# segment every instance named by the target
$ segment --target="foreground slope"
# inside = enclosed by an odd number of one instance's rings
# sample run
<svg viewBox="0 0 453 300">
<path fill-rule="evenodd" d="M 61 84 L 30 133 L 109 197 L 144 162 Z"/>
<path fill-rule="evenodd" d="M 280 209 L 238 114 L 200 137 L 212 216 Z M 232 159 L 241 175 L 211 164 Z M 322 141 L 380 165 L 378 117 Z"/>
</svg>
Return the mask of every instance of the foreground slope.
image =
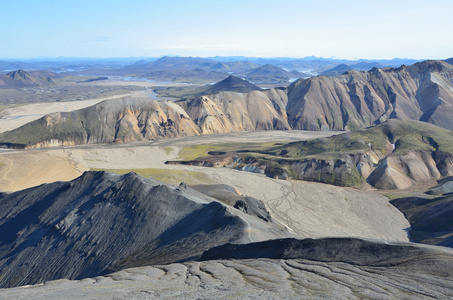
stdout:
<svg viewBox="0 0 453 300">
<path fill-rule="evenodd" d="M 78 279 L 99 275 L 124 268 L 161 263 L 169 263 L 199 257 L 204 250 L 229 242 L 237 243 L 285 236 L 289 234 L 270 223 L 262 221 L 256 217 L 249 216 L 233 208 L 229 208 L 203 195 L 184 187 L 177 188 L 130 173 L 122 176 L 104 172 L 86 172 L 80 177 L 70 182 L 57 182 L 9 194 L 0 193 L 0 287 L 9 287 L 37 283 L 59 278 Z"/>
<path fill-rule="evenodd" d="M 186 262 L 182 264 L 161 265 L 129 269 L 105 276 L 76 281 L 64 280 L 49 282 L 41 286 L 0 290 L 0 298 L 26 297 L 36 299 L 100 299 L 163 298 L 196 299 L 204 298 L 215 299 L 233 298 L 248 299 L 296 299 L 300 298 L 319 299 L 385 299 L 389 298 L 408 299 L 450 299 L 453 295 L 452 275 L 453 259 L 452 253 L 441 248 L 431 248 L 414 245 L 393 245 L 363 241 L 354 239 L 292 240 L 287 239 L 263 242 L 240 246 L 228 245 L 207 252 L 205 257 L 212 255 L 220 258 L 213 260 Z M 225 257 L 221 251 L 230 250 Z M 239 259 L 230 259 L 233 257 L 244 257 Z"/>
</svg>

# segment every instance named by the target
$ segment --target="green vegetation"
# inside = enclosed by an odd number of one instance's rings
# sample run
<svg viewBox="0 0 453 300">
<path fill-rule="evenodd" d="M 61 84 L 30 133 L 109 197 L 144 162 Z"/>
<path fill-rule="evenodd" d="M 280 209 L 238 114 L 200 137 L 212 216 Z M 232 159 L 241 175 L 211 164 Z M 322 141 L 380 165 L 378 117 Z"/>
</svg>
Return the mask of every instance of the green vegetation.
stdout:
<svg viewBox="0 0 453 300">
<path fill-rule="evenodd" d="M 173 147 L 165 147 L 161 148 L 166 152 L 166 155 L 168 155 L 173 151 Z"/>
<path fill-rule="evenodd" d="M 199 145 L 183 148 L 179 157 L 184 160 L 194 160 L 208 156 L 210 151 L 215 161 L 215 155 L 230 153 L 241 158 L 242 164 L 234 166 L 239 168 L 245 164 L 252 164 L 256 166 L 265 167 L 265 172 L 268 176 L 275 177 L 288 176 L 294 179 L 310 180 L 344 186 L 359 186 L 365 181 L 356 168 L 358 154 L 362 154 L 371 150 L 375 152 L 382 158 L 391 154 L 396 155 L 403 155 L 410 151 L 441 151 L 447 154 L 453 154 L 453 132 L 427 123 L 413 121 L 391 120 L 383 124 L 370 128 L 350 132 L 330 137 L 284 144 L 278 143 L 256 144 L 241 144 L 235 143 L 211 145 Z M 295 169 L 307 162 L 312 165 L 308 172 Z M 394 150 L 392 144 L 396 145 Z"/>
<path fill-rule="evenodd" d="M 354 153 L 372 150 L 381 152 L 384 155 L 389 155 L 388 150 L 389 143 L 395 143 L 395 149 L 394 154 L 402 155 L 411 150 L 416 151 L 430 151 L 439 150 L 443 152 L 453 154 L 453 132 L 427 123 L 413 121 L 391 120 L 390 122 L 370 128 L 353 131 L 343 134 L 331 137 L 298 142 L 294 142 L 284 145 L 268 149 L 262 152 L 270 155 L 296 159 L 312 156 L 327 158 L 333 158 L 341 156 L 347 153 Z"/>
<path fill-rule="evenodd" d="M 209 155 L 208 152 L 228 152 L 247 151 L 245 152 L 254 151 L 263 151 L 268 148 L 282 143 L 276 142 L 272 142 L 268 143 L 233 143 L 211 144 L 203 144 L 191 146 L 184 147 L 180 150 L 179 155 L 180 160 L 193 160 L 197 158 L 205 157 Z"/>
<path fill-rule="evenodd" d="M 165 183 L 176 185 L 182 182 L 190 185 L 201 184 L 211 184 L 215 183 L 209 176 L 201 172 L 185 170 L 160 169 L 158 168 L 132 169 L 102 169 L 92 168 L 91 171 L 107 171 L 118 174 L 125 174 L 130 172 L 134 172 L 144 177 L 148 178 L 152 178 L 156 179 Z"/>
</svg>

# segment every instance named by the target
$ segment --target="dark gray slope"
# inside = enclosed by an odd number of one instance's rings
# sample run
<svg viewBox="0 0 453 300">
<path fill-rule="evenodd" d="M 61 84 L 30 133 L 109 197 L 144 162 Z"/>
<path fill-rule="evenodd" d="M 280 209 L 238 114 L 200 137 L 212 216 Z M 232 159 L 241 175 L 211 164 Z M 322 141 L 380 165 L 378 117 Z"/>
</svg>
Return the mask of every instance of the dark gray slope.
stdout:
<svg viewBox="0 0 453 300">
<path fill-rule="evenodd" d="M 450 267 L 453 267 L 453 253 L 450 249 L 439 247 L 408 243 L 396 243 L 373 241 L 354 238 L 340 238 L 302 239 L 286 238 L 246 244 L 235 245 L 230 243 L 209 249 L 201 256 L 200 261 L 228 259 L 256 259 L 260 258 L 281 259 L 304 259 L 313 261 L 328 262 L 342 262 L 357 265 L 361 265 L 387 267 L 397 264 L 420 260 L 421 265 L 423 258 L 430 257 L 436 257 L 440 260 L 444 260 L 448 268 L 436 266 L 438 274 L 448 272 L 453 273 Z"/>
<path fill-rule="evenodd" d="M 100 277 L 78 281 L 56 281 L 37 286 L 0 290 L 0 299 L 32 298 L 39 299 L 198 299 L 362 299 L 453 299 L 453 257 L 451 252 L 438 247 L 419 246 L 415 244 L 407 244 L 391 245 L 354 239 L 335 239 L 303 240 L 285 239 L 237 246 L 229 245 L 208 252 L 221 257 L 243 256 L 249 259 L 226 259 L 185 262 L 181 264 L 159 265 L 130 269 Z M 311 260 L 300 258 L 281 258 L 285 257 L 301 257 L 301 254 L 315 258 Z M 254 258 L 261 256 L 270 256 L 279 258 Z"/>
<path fill-rule="evenodd" d="M 448 194 L 434 198 L 409 197 L 392 200 L 391 203 L 401 211 L 404 213 L 411 225 L 410 236 L 411 240 L 422 243 L 453 248 L 453 195 Z"/>
<path fill-rule="evenodd" d="M 250 92 L 256 90 L 262 90 L 259 87 L 249 82 L 248 81 L 232 75 L 229 76 L 229 77 L 208 87 L 199 94 L 212 94 L 224 91 L 230 91 L 234 92 L 245 93 Z"/>
<path fill-rule="evenodd" d="M 238 242 L 244 235 L 244 230 L 249 225 L 237 216 L 231 215 L 223 204 L 202 200 L 204 196 L 190 189 L 181 189 L 166 185 L 154 180 L 146 179 L 133 173 L 118 175 L 105 172 L 86 172 L 80 177 L 70 182 L 61 182 L 47 184 L 10 194 L 0 193 L 0 288 L 38 283 L 59 278 L 77 279 L 94 276 L 122 268 L 180 261 L 199 256 L 206 249 L 229 242 Z"/>
</svg>

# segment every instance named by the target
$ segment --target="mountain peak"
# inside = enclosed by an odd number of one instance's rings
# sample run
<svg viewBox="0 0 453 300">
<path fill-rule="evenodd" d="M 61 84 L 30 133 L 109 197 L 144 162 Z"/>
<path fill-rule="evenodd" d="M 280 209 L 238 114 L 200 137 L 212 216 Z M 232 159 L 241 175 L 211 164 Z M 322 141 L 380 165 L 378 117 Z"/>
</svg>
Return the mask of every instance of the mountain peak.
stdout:
<svg viewBox="0 0 453 300">
<path fill-rule="evenodd" d="M 12 71 L 6 74 L 7 77 L 13 79 L 18 80 L 22 79 L 23 80 L 30 80 L 31 78 L 30 74 L 25 71 L 21 69 L 20 70 Z"/>
</svg>

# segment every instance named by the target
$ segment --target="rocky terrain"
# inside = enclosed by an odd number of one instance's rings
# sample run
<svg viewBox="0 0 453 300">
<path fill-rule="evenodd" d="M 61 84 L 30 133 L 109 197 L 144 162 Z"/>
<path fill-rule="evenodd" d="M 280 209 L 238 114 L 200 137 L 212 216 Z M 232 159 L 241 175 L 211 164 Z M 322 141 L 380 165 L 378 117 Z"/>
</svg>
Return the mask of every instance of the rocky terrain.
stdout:
<svg viewBox="0 0 453 300">
<path fill-rule="evenodd" d="M 307 180 L 345 186 L 359 186 L 365 182 L 379 189 L 406 189 L 417 183 L 432 182 L 453 175 L 453 143 L 453 132 L 430 124 L 414 121 L 390 120 L 378 126 L 334 136 L 330 138 L 291 143 L 258 150 L 223 151 L 211 152 L 209 156 L 201 157 L 191 161 L 176 161 L 171 163 L 216 167 L 230 167 L 242 170 L 265 174 L 274 178 Z"/>
<path fill-rule="evenodd" d="M 119 175 L 103 172 L 87 172 L 71 182 L 58 182 L 8 194 L 0 194 L 0 205 L 2 209 L 0 215 L 0 288 L 38 283 L 59 278 L 78 279 L 95 276 L 126 268 L 154 264 L 163 264 L 198 258 L 204 250 L 230 242 L 241 243 L 290 236 L 285 228 L 243 213 L 239 210 L 232 207 L 227 207 L 183 185 L 176 187 L 167 185 L 155 180 L 146 179 L 133 173 Z"/>
</svg>

